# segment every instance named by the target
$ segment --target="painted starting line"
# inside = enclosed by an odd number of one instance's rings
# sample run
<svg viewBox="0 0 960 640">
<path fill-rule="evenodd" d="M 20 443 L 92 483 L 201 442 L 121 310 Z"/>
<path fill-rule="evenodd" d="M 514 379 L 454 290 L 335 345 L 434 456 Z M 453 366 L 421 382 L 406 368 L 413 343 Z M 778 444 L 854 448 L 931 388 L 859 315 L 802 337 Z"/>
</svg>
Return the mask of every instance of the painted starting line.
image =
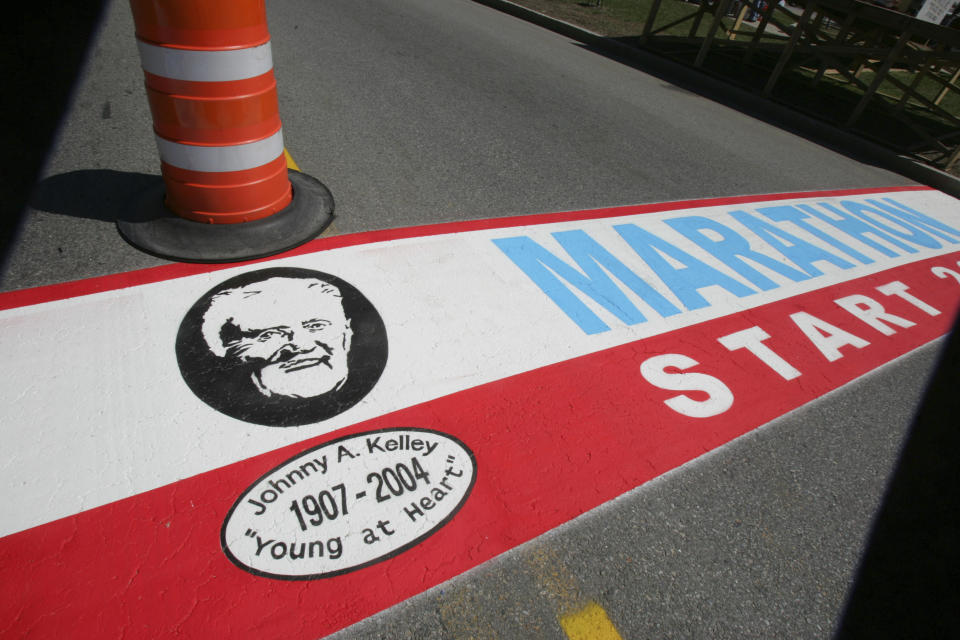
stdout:
<svg viewBox="0 0 960 640">
<path fill-rule="evenodd" d="M 10 372 L 2 381 L 0 417 L 7 454 L 0 468 L 7 503 L 0 530 L 0 634 L 68 635 L 80 625 L 96 636 L 171 634 L 311 638 L 334 632 L 472 568 L 945 334 L 960 301 L 960 210 L 955 199 L 930 189 L 913 187 L 733 198 L 490 220 L 320 239 L 281 258 L 228 267 L 176 265 L 0 295 L 0 353 Z"/>
</svg>

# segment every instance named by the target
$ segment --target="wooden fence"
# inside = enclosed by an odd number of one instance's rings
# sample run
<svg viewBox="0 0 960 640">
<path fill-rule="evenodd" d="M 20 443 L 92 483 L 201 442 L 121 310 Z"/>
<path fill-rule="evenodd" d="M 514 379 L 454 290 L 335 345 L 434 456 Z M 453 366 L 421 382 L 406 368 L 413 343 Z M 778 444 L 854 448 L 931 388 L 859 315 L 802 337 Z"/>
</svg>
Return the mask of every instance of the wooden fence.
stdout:
<svg viewBox="0 0 960 640">
<path fill-rule="evenodd" d="M 754 0 L 703 0 L 698 4 L 667 0 L 653 0 L 642 36 L 630 39 L 636 44 L 741 85 L 745 88 L 878 142 L 896 151 L 945 170 L 960 170 L 960 31 L 917 20 L 907 15 L 855 0 L 806 0 L 794 5 Z"/>
</svg>

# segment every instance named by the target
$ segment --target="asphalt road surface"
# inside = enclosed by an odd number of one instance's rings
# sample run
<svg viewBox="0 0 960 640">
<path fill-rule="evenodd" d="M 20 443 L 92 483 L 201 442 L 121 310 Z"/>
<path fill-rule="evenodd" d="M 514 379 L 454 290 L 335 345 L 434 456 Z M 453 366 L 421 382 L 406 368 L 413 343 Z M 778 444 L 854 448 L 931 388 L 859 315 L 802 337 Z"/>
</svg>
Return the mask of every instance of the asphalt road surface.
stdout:
<svg viewBox="0 0 960 640">
<path fill-rule="evenodd" d="M 334 232 L 342 233 L 448 221 L 707 197 L 909 184 L 904 177 L 857 162 L 587 50 L 574 42 L 469 0 L 384 2 L 270 2 L 268 12 L 286 146 L 301 169 L 328 185 L 336 200 Z M 110 1 L 50 155 L 0 285 L 10 289 L 126 270 L 159 263 L 127 246 L 114 232 L 113 221 L 159 165 L 128 6 Z"/>
<path fill-rule="evenodd" d="M 909 180 L 835 152 L 591 51 L 568 39 L 467 0 L 284 1 L 267 4 L 286 146 L 302 170 L 326 183 L 337 199 L 332 234 L 428 223 L 707 197 L 912 184 Z M 838 624 L 888 481 L 943 341 L 937 341 L 466 574 L 339 633 L 337 638 L 565 638 L 558 619 L 592 601 L 602 607 L 623 638 L 830 638 Z M 159 170 L 128 6 L 110 1 L 1 275 L 0 289 L 8 290 L 140 268 L 163 262 L 127 246 L 112 224 L 129 200 Z"/>
</svg>

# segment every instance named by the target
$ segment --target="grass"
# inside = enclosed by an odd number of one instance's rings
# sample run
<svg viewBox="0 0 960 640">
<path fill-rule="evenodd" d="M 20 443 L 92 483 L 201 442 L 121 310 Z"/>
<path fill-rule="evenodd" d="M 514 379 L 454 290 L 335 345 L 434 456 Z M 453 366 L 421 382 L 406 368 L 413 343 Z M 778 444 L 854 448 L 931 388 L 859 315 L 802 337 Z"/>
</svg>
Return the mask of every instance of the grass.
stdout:
<svg viewBox="0 0 960 640">
<path fill-rule="evenodd" d="M 932 102 L 936 99 L 943 86 L 930 77 L 926 75 L 913 90 Z M 952 115 L 960 117 L 960 92 L 950 91 L 944 97 L 939 106 Z M 899 101 L 903 95 L 903 90 L 891 81 L 885 80 L 880 85 L 879 91 L 883 96 Z M 894 77 L 902 84 L 910 86 L 914 79 L 914 73 L 905 69 L 893 69 L 889 75 Z M 868 70 L 861 74 L 860 79 L 868 85 L 874 80 L 874 72 Z M 921 102 L 910 98 L 909 104 L 921 106 Z M 944 73 L 939 76 L 946 81 L 950 79 L 949 74 Z"/>
</svg>

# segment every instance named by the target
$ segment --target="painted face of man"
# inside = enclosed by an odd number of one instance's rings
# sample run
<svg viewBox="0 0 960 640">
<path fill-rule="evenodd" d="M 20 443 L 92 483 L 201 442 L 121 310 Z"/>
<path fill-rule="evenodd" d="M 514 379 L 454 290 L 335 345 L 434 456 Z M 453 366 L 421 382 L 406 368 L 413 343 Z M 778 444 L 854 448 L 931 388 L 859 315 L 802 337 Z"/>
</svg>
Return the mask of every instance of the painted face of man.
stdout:
<svg viewBox="0 0 960 640">
<path fill-rule="evenodd" d="M 217 337 L 223 356 L 254 366 L 250 379 L 259 392 L 266 396 L 282 396 L 296 398 L 316 397 L 340 388 L 348 377 L 348 356 L 353 332 L 344 313 L 340 293 L 335 287 L 319 280 L 287 278 L 271 278 L 223 294 L 211 304 L 211 312 L 224 319 Z"/>
</svg>

